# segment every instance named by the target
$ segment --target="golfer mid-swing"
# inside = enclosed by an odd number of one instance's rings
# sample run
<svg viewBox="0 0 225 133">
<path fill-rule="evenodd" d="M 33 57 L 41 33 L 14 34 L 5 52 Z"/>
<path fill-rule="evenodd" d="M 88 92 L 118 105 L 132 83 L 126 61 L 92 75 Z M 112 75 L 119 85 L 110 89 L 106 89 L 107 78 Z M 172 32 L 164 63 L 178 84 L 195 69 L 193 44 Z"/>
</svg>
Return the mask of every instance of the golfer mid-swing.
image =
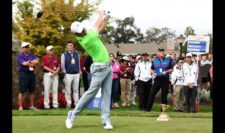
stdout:
<svg viewBox="0 0 225 133">
<path fill-rule="evenodd" d="M 101 110 L 101 114 L 102 122 L 104 129 L 113 129 L 113 128 L 110 121 L 110 101 L 112 82 L 112 68 L 110 62 L 109 53 L 100 39 L 99 34 L 105 27 L 107 22 L 109 19 L 109 15 L 104 13 L 104 11 L 99 11 L 99 16 L 92 30 L 86 31 L 86 30 L 83 24 L 79 22 L 73 22 L 71 26 L 71 31 L 76 34 L 76 38 L 78 42 L 87 52 L 92 58 L 93 59 L 93 63 L 91 67 L 92 80 L 89 89 L 82 96 L 80 100 L 78 101 L 77 105 L 73 111 L 69 111 L 68 114 L 66 121 L 66 127 L 68 128 L 72 128 L 74 121 L 78 115 L 94 98 L 100 88 L 102 89 L 101 91 L 103 99 L 102 104 Z"/>
</svg>

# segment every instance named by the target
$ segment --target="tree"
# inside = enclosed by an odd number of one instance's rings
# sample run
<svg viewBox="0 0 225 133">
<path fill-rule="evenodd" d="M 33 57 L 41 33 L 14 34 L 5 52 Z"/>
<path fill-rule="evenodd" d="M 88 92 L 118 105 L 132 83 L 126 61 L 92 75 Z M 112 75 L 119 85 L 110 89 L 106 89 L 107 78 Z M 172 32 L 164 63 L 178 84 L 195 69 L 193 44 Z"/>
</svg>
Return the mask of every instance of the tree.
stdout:
<svg viewBox="0 0 225 133">
<path fill-rule="evenodd" d="M 65 41 L 70 40 L 75 40 L 75 36 L 70 31 L 70 26 L 73 21 L 81 21 L 89 18 L 92 13 L 96 10 L 93 3 L 92 4 L 88 3 L 87 5 L 84 0 L 74 8 L 73 3 L 72 5 L 73 0 L 70 0 L 70 4 L 64 4 L 64 0 L 51 0 L 53 1 L 45 0 L 41 0 L 41 6 L 43 11 L 41 17 L 37 18 L 37 16 L 32 14 L 34 14 L 33 7 L 35 6 L 28 0 L 22 2 L 17 2 L 18 12 L 16 18 L 16 22 L 13 23 L 13 30 L 18 38 L 22 41 L 28 41 L 34 46 L 40 46 L 36 48 L 44 48 L 48 45 L 59 46 L 64 50 L 65 46 Z M 82 48 L 74 41 L 76 49 L 81 50 Z M 98 1 L 96 4 L 99 5 Z"/>
<path fill-rule="evenodd" d="M 190 26 L 186 27 L 186 28 L 184 33 L 187 38 L 188 36 L 189 35 L 195 35 L 195 30 Z"/>
<path fill-rule="evenodd" d="M 146 34 L 145 41 L 149 43 L 161 43 L 167 40 L 167 38 L 175 37 L 175 31 L 172 31 L 170 28 L 164 27 L 160 29 L 161 28 L 151 27 L 146 31 Z"/>
<path fill-rule="evenodd" d="M 114 20 L 114 22 L 109 23 L 106 27 L 105 31 L 103 31 L 102 35 L 104 39 L 103 40 L 107 43 L 113 43 L 117 44 L 124 43 L 131 43 L 142 42 L 144 37 L 139 28 L 138 29 L 134 23 L 135 20 L 134 17 L 130 16 L 132 17 L 127 17 L 124 19 L 123 20 L 119 19 Z M 112 26 L 112 23 L 116 25 Z"/>
<path fill-rule="evenodd" d="M 186 28 L 184 33 L 187 38 L 189 35 L 196 35 L 195 32 L 195 30 L 190 26 L 186 27 Z M 187 42 L 186 42 L 183 47 L 182 52 L 182 53 L 186 54 L 187 52 Z"/>
</svg>

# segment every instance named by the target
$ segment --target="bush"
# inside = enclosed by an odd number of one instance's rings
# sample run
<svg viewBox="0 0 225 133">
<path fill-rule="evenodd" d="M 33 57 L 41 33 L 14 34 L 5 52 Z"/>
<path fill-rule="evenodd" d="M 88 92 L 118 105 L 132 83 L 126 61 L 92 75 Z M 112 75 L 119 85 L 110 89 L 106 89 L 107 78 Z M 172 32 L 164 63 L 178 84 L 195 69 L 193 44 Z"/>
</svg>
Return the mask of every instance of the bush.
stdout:
<svg viewBox="0 0 225 133">
<path fill-rule="evenodd" d="M 58 92 L 58 98 L 59 108 L 66 108 L 67 103 L 65 97 L 64 92 L 63 94 L 60 90 L 60 92 Z M 35 103 L 35 107 L 37 107 L 39 109 L 44 109 L 44 94 L 40 95 L 42 96 L 39 96 Z M 53 107 L 52 103 L 53 99 L 52 93 L 51 92 L 49 96 L 50 100 L 50 108 L 54 108 Z M 71 106 L 73 109 L 74 105 L 74 101 L 72 97 L 72 94 L 71 96 L 72 102 L 72 106 Z"/>
</svg>

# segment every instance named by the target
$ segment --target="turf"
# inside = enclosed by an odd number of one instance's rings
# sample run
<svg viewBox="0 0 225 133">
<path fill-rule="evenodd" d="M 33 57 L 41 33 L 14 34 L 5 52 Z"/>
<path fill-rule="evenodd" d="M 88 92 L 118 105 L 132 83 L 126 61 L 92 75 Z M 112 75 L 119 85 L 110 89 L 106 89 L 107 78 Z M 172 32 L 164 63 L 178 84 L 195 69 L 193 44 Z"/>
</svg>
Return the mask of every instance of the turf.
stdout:
<svg viewBox="0 0 225 133">
<path fill-rule="evenodd" d="M 166 113 L 173 119 L 168 122 L 160 122 L 156 121 L 157 117 L 161 114 L 159 104 L 154 104 L 152 112 L 138 111 L 137 106 L 123 107 L 118 108 L 114 109 L 111 109 L 111 121 L 115 129 L 111 131 L 107 131 L 103 129 L 101 123 L 100 110 L 85 110 L 79 114 L 72 129 L 65 129 L 65 120 L 69 109 L 60 109 L 56 110 L 52 109 L 48 110 L 40 110 L 36 111 L 26 110 L 23 111 L 13 110 L 13 133 L 104 133 L 108 132 L 121 133 L 212 133 L 212 106 L 202 106 L 201 111 L 196 113 L 175 112 L 170 108 Z"/>
<path fill-rule="evenodd" d="M 108 132 L 119 133 L 212 133 L 212 118 L 173 118 L 168 122 L 160 122 L 156 121 L 156 117 L 138 117 L 116 116 L 112 116 L 111 121 L 115 129 L 111 131 L 107 131 L 102 128 L 100 116 L 78 116 L 72 129 L 66 129 L 65 122 L 66 116 L 13 116 L 13 133 L 104 133 Z"/>
</svg>

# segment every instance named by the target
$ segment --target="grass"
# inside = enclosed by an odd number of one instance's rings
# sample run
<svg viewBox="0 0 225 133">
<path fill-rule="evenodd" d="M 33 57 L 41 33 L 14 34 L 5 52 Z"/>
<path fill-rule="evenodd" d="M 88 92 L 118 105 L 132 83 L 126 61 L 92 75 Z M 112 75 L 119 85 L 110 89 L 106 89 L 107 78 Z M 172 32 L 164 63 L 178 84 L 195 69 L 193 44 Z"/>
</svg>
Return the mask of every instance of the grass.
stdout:
<svg viewBox="0 0 225 133">
<path fill-rule="evenodd" d="M 200 118 L 196 119 L 190 118 L 172 118 L 172 120 L 168 122 L 160 122 L 156 121 L 156 117 L 138 117 L 116 116 L 112 116 L 111 121 L 115 129 L 111 131 L 107 131 L 102 128 L 100 116 L 79 116 L 76 120 L 74 125 L 72 129 L 66 129 L 65 122 L 66 116 L 17 116 L 13 118 L 13 133 L 70 133 L 104 133 L 108 132 L 119 133 L 148 133 L 146 132 L 153 133 L 193 133 L 212 133 L 212 118 Z"/>
<path fill-rule="evenodd" d="M 73 129 L 65 129 L 65 120 L 69 109 L 64 109 L 52 110 L 54 109 L 46 110 L 40 110 L 36 111 L 26 110 L 23 111 L 13 110 L 13 133 L 76 133 L 103 133 L 107 132 L 120 133 L 173 133 L 212 133 L 212 108 L 209 106 L 201 106 L 201 112 L 195 113 L 174 112 L 170 107 L 166 113 L 173 119 L 168 122 L 160 122 L 156 121 L 157 117 L 161 114 L 159 104 L 154 104 L 153 111 L 149 112 L 139 111 L 136 106 L 124 107 L 117 108 L 115 109 L 111 109 L 111 121 L 115 129 L 111 131 L 107 131 L 103 129 L 101 123 L 100 110 L 89 110 L 85 109 L 77 118 L 74 125 Z"/>
</svg>

